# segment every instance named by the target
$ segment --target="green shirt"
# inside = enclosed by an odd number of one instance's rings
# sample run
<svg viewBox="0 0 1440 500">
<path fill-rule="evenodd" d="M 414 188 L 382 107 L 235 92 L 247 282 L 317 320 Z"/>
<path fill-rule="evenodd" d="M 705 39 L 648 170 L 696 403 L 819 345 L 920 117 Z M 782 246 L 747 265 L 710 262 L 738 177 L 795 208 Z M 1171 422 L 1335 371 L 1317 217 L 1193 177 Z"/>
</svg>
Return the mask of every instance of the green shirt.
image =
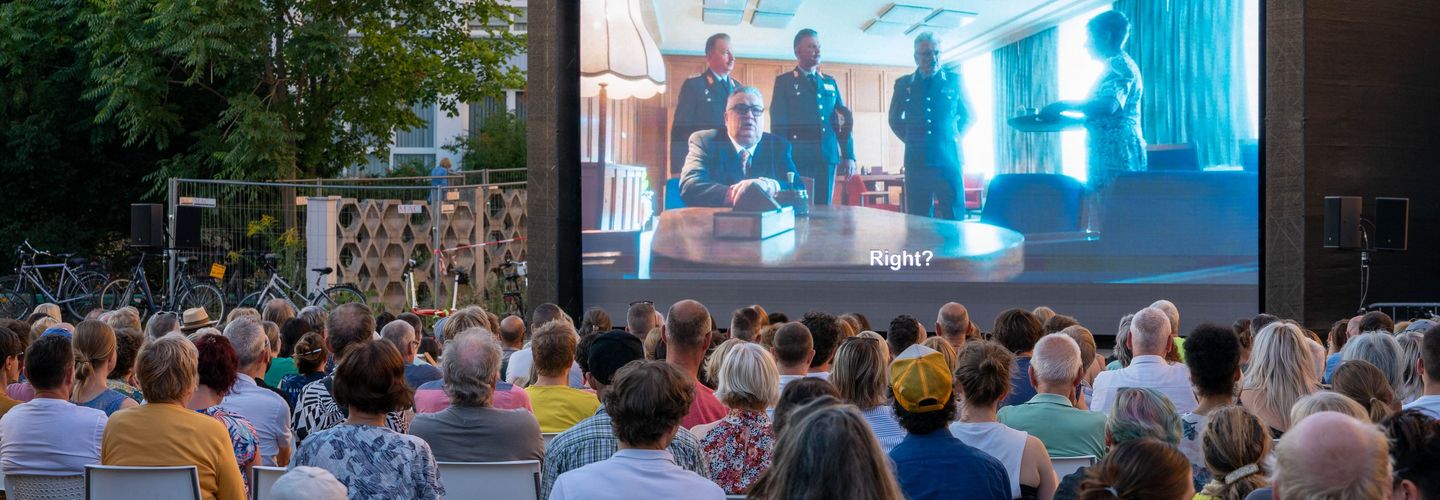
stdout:
<svg viewBox="0 0 1440 500">
<path fill-rule="evenodd" d="M 1073 457 L 1090 455 L 1098 458 L 1103 456 L 1105 449 L 1105 432 L 1106 416 L 1101 413 L 1077 409 L 1063 396 L 1046 393 L 1040 393 L 1021 405 L 1002 407 L 998 414 L 998 420 L 1007 426 L 1030 434 L 1041 440 L 1051 457 Z"/>
<path fill-rule="evenodd" d="M 268 369 L 265 374 L 264 379 L 265 383 L 272 387 L 277 387 L 282 379 L 289 374 L 298 374 L 298 370 L 293 358 L 289 357 L 282 358 L 273 358 Z"/>
</svg>

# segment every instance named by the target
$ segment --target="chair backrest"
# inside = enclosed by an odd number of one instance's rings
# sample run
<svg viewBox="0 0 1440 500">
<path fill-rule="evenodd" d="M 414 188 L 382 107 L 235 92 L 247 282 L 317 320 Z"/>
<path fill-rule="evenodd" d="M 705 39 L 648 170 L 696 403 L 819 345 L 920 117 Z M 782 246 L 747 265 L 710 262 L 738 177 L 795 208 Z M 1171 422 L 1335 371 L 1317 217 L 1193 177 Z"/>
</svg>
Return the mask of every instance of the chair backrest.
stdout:
<svg viewBox="0 0 1440 500">
<path fill-rule="evenodd" d="M 1200 166 L 1197 149 L 1193 144 L 1183 143 L 1181 144 L 1152 144 L 1147 147 L 1147 169 L 1151 171 L 1200 171 Z"/>
<path fill-rule="evenodd" d="M 4 488 L 7 498 L 18 499 L 79 500 L 85 498 L 85 475 L 66 476 L 7 475 L 4 478 Z"/>
<path fill-rule="evenodd" d="M 667 179 L 665 184 L 664 199 L 664 209 L 667 210 L 686 207 L 685 203 L 681 200 L 681 183 L 679 177 Z"/>
<path fill-rule="evenodd" d="M 1084 187 L 1073 178 L 1062 174 L 1000 174 L 991 180 L 984 198 L 984 206 L 981 218 L 982 222 L 1008 228 L 1025 234 L 1071 232 L 1081 230 L 1081 211 Z"/>
<path fill-rule="evenodd" d="M 440 479 L 447 492 L 446 498 L 503 499 L 538 499 L 540 487 L 540 462 L 535 460 L 519 461 L 472 463 L 454 462 L 438 462 Z"/>
<path fill-rule="evenodd" d="M 542 437 L 544 445 L 548 448 L 549 443 L 560 433 L 542 433 Z"/>
<path fill-rule="evenodd" d="M 1097 460 L 1095 456 L 1089 455 L 1084 456 L 1070 457 L 1052 457 L 1052 466 L 1057 476 L 1061 478 L 1073 473 L 1083 467 L 1087 467 L 1093 465 Z"/>
<path fill-rule="evenodd" d="M 257 466 L 252 468 L 250 484 L 251 498 L 254 500 L 267 500 L 271 497 L 271 493 L 274 485 L 279 478 L 287 472 L 287 468 L 279 467 Z"/>
<path fill-rule="evenodd" d="M 92 465 L 86 465 L 85 490 L 87 500 L 145 500 L 161 498 L 170 499 L 201 499 L 197 466 L 149 467 L 139 467 Z"/>
<path fill-rule="evenodd" d="M 1205 172 L 1133 172 L 1120 174 L 1112 183 L 1103 201 L 1100 250 L 1104 255 L 1189 256 L 1230 256 L 1253 257 L 1259 245 L 1259 182 L 1257 173 L 1237 171 L 1209 171 Z"/>
</svg>

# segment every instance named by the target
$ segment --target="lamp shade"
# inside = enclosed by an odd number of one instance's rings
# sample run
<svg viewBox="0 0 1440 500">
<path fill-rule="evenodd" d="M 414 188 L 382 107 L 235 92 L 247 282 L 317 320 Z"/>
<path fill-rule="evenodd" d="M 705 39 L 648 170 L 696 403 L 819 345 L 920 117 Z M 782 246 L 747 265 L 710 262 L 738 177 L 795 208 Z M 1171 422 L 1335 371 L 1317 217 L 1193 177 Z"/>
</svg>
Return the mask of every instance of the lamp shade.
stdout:
<svg viewBox="0 0 1440 500">
<path fill-rule="evenodd" d="M 593 97 L 599 95 L 602 83 L 610 99 L 648 98 L 665 91 L 666 75 L 663 59 L 657 45 L 643 23 L 639 0 L 581 0 L 581 76 L 580 89 L 582 97 Z"/>
</svg>

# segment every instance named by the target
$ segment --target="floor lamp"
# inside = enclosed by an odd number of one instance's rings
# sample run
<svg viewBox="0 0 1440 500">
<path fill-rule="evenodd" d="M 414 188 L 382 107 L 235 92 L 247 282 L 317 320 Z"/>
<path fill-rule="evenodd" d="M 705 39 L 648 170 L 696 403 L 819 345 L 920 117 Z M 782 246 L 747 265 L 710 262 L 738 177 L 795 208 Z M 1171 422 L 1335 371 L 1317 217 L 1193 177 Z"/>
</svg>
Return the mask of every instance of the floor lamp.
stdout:
<svg viewBox="0 0 1440 500">
<path fill-rule="evenodd" d="M 645 29 L 639 0 L 581 0 L 581 76 L 580 89 L 582 97 L 598 97 L 598 131 L 599 139 L 596 161 L 602 165 L 608 163 L 608 99 L 647 99 L 665 91 L 666 73 L 662 56 L 650 33 Z"/>
</svg>

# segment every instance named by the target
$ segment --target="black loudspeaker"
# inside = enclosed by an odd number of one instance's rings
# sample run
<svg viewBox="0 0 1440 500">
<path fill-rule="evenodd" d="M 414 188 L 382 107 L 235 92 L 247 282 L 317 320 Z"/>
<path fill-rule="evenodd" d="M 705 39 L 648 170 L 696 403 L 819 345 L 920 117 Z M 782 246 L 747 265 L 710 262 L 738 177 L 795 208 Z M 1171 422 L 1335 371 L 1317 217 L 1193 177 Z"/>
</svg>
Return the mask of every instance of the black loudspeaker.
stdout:
<svg viewBox="0 0 1440 500">
<path fill-rule="evenodd" d="M 1376 239 L 1375 248 L 1381 250 L 1406 250 L 1408 241 L 1408 198 L 1395 198 L 1377 197 L 1375 205 L 1375 221 Z"/>
<path fill-rule="evenodd" d="M 200 226 L 201 207 L 185 205 L 177 205 L 175 213 L 175 224 L 174 247 L 178 249 L 195 249 L 201 247 Z"/>
<path fill-rule="evenodd" d="M 141 248 L 159 248 L 163 246 L 163 229 L 164 217 L 163 204 L 132 204 L 131 213 L 130 246 Z"/>
<path fill-rule="evenodd" d="M 1361 197 L 1355 196 L 1326 196 L 1324 206 L 1324 248 L 1332 248 L 1351 249 L 1360 247 L 1359 227 L 1361 212 Z"/>
</svg>

